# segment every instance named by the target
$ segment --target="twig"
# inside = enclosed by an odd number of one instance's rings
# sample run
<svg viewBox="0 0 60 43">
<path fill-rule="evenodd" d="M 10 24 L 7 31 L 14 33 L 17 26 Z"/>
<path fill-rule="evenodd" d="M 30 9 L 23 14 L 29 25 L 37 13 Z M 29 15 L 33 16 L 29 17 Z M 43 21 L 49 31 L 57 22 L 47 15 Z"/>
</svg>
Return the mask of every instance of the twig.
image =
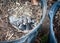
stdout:
<svg viewBox="0 0 60 43">
<path fill-rule="evenodd" d="M 13 34 L 7 39 L 10 40 L 11 38 L 14 34 Z"/>
</svg>

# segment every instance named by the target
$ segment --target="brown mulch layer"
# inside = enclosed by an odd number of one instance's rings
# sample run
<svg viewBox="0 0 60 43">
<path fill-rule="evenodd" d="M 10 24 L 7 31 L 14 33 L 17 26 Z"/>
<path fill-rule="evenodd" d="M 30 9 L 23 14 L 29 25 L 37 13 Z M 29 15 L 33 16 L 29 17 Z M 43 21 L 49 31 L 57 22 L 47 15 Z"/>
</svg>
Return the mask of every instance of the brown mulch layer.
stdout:
<svg viewBox="0 0 60 43">
<path fill-rule="evenodd" d="M 47 0 L 48 2 L 47 1 L 48 7 L 49 10 L 51 7 L 57 0 Z"/>
<path fill-rule="evenodd" d="M 23 35 L 24 35 L 26 34 L 22 32 L 18 32 L 18 30 L 17 30 L 13 27 L 12 26 L 9 22 L 8 18 L 6 17 L 4 17 L 0 19 L 0 41 L 8 41 L 16 39 L 18 39 Z"/>
<path fill-rule="evenodd" d="M 54 22 L 53 20 L 54 25 L 54 29 L 55 33 L 58 43 L 60 43 L 60 8 L 59 8 L 54 18 Z"/>
<path fill-rule="evenodd" d="M 5 4 L 3 3 L 3 4 L 2 3 L 0 4 L 0 41 L 11 41 L 11 40 L 19 39 L 21 37 L 25 35 L 28 33 L 20 32 L 14 27 L 10 24 L 10 21 L 9 21 L 9 16 L 11 16 L 12 14 L 11 15 L 8 13 L 8 9 L 10 9 L 13 8 L 13 5 L 15 5 L 16 3 L 10 2 L 8 1 L 8 3 L 5 3 Z M 36 18 L 38 18 L 36 19 L 37 23 L 38 22 L 37 19 L 40 20 L 39 16 L 40 17 L 40 14 L 42 12 L 42 9 L 40 10 L 39 8 L 40 8 L 40 6 L 32 6 L 33 9 L 32 10 L 33 13 L 32 14 L 34 15 L 32 17 L 35 16 Z M 5 5 L 6 4 L 6 5 Z M 40 11 L 41 11 L 41 12 Z M 28 12 L 27 13 L 28 13 Z"/>
</svg>

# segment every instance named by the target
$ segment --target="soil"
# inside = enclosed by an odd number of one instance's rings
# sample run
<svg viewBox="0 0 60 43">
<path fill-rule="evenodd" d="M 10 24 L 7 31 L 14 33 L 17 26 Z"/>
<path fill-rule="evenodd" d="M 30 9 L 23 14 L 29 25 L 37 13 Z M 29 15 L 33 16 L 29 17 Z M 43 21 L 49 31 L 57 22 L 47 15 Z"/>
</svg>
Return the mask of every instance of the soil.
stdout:
<svg viewBox="0 0 60 43">
<path fill-rule="evenodd" d="M 8 1 L 7 3 L 4 4 L 4 1 L 2 5 L 2 2 L 0 2 L 1 4 L 0 4 L 0 41 L 11 41 L 11 40 L 16 40 L 16 39 L 19 39 L 21 37 L 27 34 L 27 33 L 29 33 L 29 32 L 24 32 L 26 29 L 28 31 L 32 29 L 40 22 L 40 18 L 42 17 L 42 8 L 38 4 L 36 7 L 35 5 L 31 5 L 31 3 L 28 1 L 25 2 L 25 3 L 22 3 L 20 2 L 19 4 L 18 2 L 14 3 L 14 1 L 13 2 Z M 34 23 L 33 24 L 26 23 L 24 22 L 22 23 L 22 26 L 24 24 L 24 26 L 28 26 L 28 27 L 23 28 L 23 30 L 22 30 L 22 27 L 21 28 L 19 28 L 20 24 L 21 21 L 19 21 L 21 19 L 21 17 L 23 17 L 23 21 L 25 19 L 25 15 L 27 17 L 28 21 L 27 22 L 30 20 L 28 18 L 30 17 L 30 19 L 32 18 L 32 20 Z M 16 24 L 19 21 L 19 23 L 18 24 Z M 11 17 L 14 17 L 11 19 Z M 17 19 L 14 19 L 14 18 L 17 18 Z M 12 20 L 13 18 L 14 20 Z M 34 20 L 36 21 L 34 22 Z M 15 22 L 16 20 L 17 22 Z M 25 25 L 28 24 L 28 25 Z M 18 21 L 17 20 L 18 19 Z M 11 21 L 13 21 L 11 22 Z M 5 4 L 6 4 L 6 5 Z M 16 8 L 17 8 L 17 9 Z M 22 8 L 22 9 L 21 8 Z M 26 15 L 27 15 L 27 16 Z M 15 20 L 15 21 L 14 20 Z M 19 24 L 19 25 L 18 24 Z M 34 26 L 33 25 L 34 25 Z M 17 27 L 17 28 L 16 28 Z M 32 28 L 31 28 L 32 27 Z"/>
<path fill-rule="evenodd" d="M 9 22 L 9 21 L 8 17 L 4 17 L 0 18 L 0 41 L 8 41 L 17 39 L 21 37 L 21 36 L 27 34 L 22 32 L 17 32 L 19 31 L 15 29 Z"/>
<path fill-rule="evenodd" d="M 10 9 L 11 11 L 9 11 L 9 13 L 13 13 L 13 15 L 9 17 L 10 21 L 11 24 L 12 24 L 18 28 L 22 30 L 27 30 L 27 29 L 30 30 L 35 27 L 40 22 L 40 19 L 42 17 L 42 9 L 40 8 L 40 6 L 34 6 L 30 4 L 30 2 L 26 2 L 25 4 L 19 5 L 19 6 L 17 5 L 17 7 L 15 6 L 15 7 L 13 7 L 13 9 Z M 26 27 L 24 27 L 25 29 L 21 29 L 22 28 L 21 25 L 27 26 Z M 28 27 L 31 27 L 28 29 Z M 14 18 L 12 19 L 12 18 Z M 34 26 L 32 27 L 32 26 Z M 16 7 L 16 8 L 15 7 Z M 12 12 L 11 12 L 12 11 Z M 13 19 L 14 19 L 14 20 Z M 12 20 L 13 20 L 13 21 Z M 19 23 L 19 24 L 18 24 Z M 29 26 L 30 25 L 30 26 Z M 28 27 L 27 27 L 28 26 Z"/>
<path fill-rule="evenodd" d="M 54 29 L 55 33 L 58 43 L 60 43 L 60 8 L 59 8 L 54 18 L 54 22 L 53 20 L 54 25 Z"/>
<path fill-rule="evenodd" d="M 47 0 L 48 2 L 47 1 L 48 5 L 48 9 L 52 8 L 50 7 L 58 0 Z"/>
</svg>

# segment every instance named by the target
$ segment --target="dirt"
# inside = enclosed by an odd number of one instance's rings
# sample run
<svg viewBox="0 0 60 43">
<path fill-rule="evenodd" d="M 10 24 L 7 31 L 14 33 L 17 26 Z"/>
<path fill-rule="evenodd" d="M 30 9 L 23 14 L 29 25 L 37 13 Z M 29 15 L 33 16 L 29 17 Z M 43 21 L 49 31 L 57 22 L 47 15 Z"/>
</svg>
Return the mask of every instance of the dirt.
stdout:
<svg viewBox="0 0 60 43">
<path fill-rule="evenodd" d="M 23 35 L 25 35 L 25 33 L 21 32 L 17 32 L 19 31 L 15 29 L 9 22 L 9 21 L 8 17 L 2 17 L 0 20 L 0 41 L 7 41 L 17 39 Z"/>
<path fill-rule="evenodd" d="M 57 0 L 47 0 L 48 2 L 47 1 L 48 5 L 47 3 L 48 7 L 48 11 L 51 7 Z"/>
<path fill-rule="evenodd" d="M 54 29 L 55 33 L 58 43 L 60 43 L 60 8 L 59 8 L 54 18 L 54 22 L 53 20 L 54 25 Z"/>
<path fill-rule="evenodd" d="M 42 14 L 42 8 L 38 4 L 37 6 L 34 5 L 35 6 L 31 5 L 31 3 L 28 1 L 26 3 L 21 3 L 21 2 L 20 3 L 16 2 L 15 4 L 14 2 L 10 2 L 8 1 L 7 3 L 4 4 L 4 2 L 3 2 L 3 5 L 2 2 L 0 2 L 1 4 L 0 4 L 0 41 L 11 41 L 11 40 L 16 40 L 16 39 L 19 39 L 21 37 L 29 33 L 29 32 L 24 32 L 26 29 L 28 31 L 32 29 L 40 22 L 40 18 L 42 17 L 40 14 Z M 32 24 L 29 23 L 29 19 L 28 19 L 30 17 L 30 19 L 32 19 L 33 22 L 35 23 Z M 21 21 L 19 21 L 21 19 L 21 17 L 23 17 L 22 19 L 23 19 L 24 22 L 22 24 L 20 23 Z M 22 27 L 19 28 L 20 25 L 24 25 L 25 27 L 23 28 Z M 25 18 L 25 15 L 27 17 L 26 20 L 28 20 L 28 21 L 24 21 Z M 11 19 L 11 17 L 14 17 Z M 17 18 L 17 19 L 14 19 L 14 18 Z M 22 8 L 21 10 L 20 8 Z M 14 19 L 13 21 L 12 19 Z M 34 20 L 36 21 L 34 22 Z M 15 22 L 15 21 L 17 21 L 17 22 Z M 17 11 L 16 8 L 17 8 Z M 15 23 L 18 23 L 18 24 Z M 18 21 L 17 20 L 18 19 Z M 14 20 L 16 20 L 14 21 Z M 18 25 L 18 24 L 20 24 Z M 33 25 L 35 25 L 33 26 Z M 16 28 L 16 27 L 18 27 Z M 6 4 L 6 5 L 5 4 Z M 19 22 L 18 21 L 19 21 Z M 28 24 L 28 25 L 27 25 Z M 32 28 L 31 28 L 32 27 Z M 23 29 L 23 30 L 22 30 Z"/>
<path fill-rule="evenodd" d="M 28 27 L 31 27 L 31 29 L 34 28 L 40 22 L 40 19 L 42 14 L 42 9 L 39 6 L 34 6 L 30 4 L 30 2 L 26 2 L 25 4 L 23 4 L 21 6 L 15 8 L 13 7 L 13 9 L 11 9 L 12 10 L 12 12 L 10 10 L 9 13 L 13 13 L 13 15 L 8 18 L 10 19 L 10 23 L 13 24 L 15 26 L 20 29 L 22 28 L 21 25 L 23 25 L 26 26 L 25 28 L 25 31 L 26 29 L 30 30 L 30 29 L 28 29 Z M 19 25 L 17 23 L 19 23 Z M 29 24 L 30 26 L 28 26 Z M 32 25 L 34 26 L 32 27 Z M 22 30 L 24 30 L 23 28 Z M 12 18 L 14 18 L 12 19 Z M 17 18 L 15 19 L 15 18 Z M 35 12 L 36 12 L 36 13 Z M 13 19 L 14 19 L 14 20 Z M 13 20 L 13 21 L 12 20 Z M 28 26 L 28 27 L 27 26 Z"/>
</svg>

